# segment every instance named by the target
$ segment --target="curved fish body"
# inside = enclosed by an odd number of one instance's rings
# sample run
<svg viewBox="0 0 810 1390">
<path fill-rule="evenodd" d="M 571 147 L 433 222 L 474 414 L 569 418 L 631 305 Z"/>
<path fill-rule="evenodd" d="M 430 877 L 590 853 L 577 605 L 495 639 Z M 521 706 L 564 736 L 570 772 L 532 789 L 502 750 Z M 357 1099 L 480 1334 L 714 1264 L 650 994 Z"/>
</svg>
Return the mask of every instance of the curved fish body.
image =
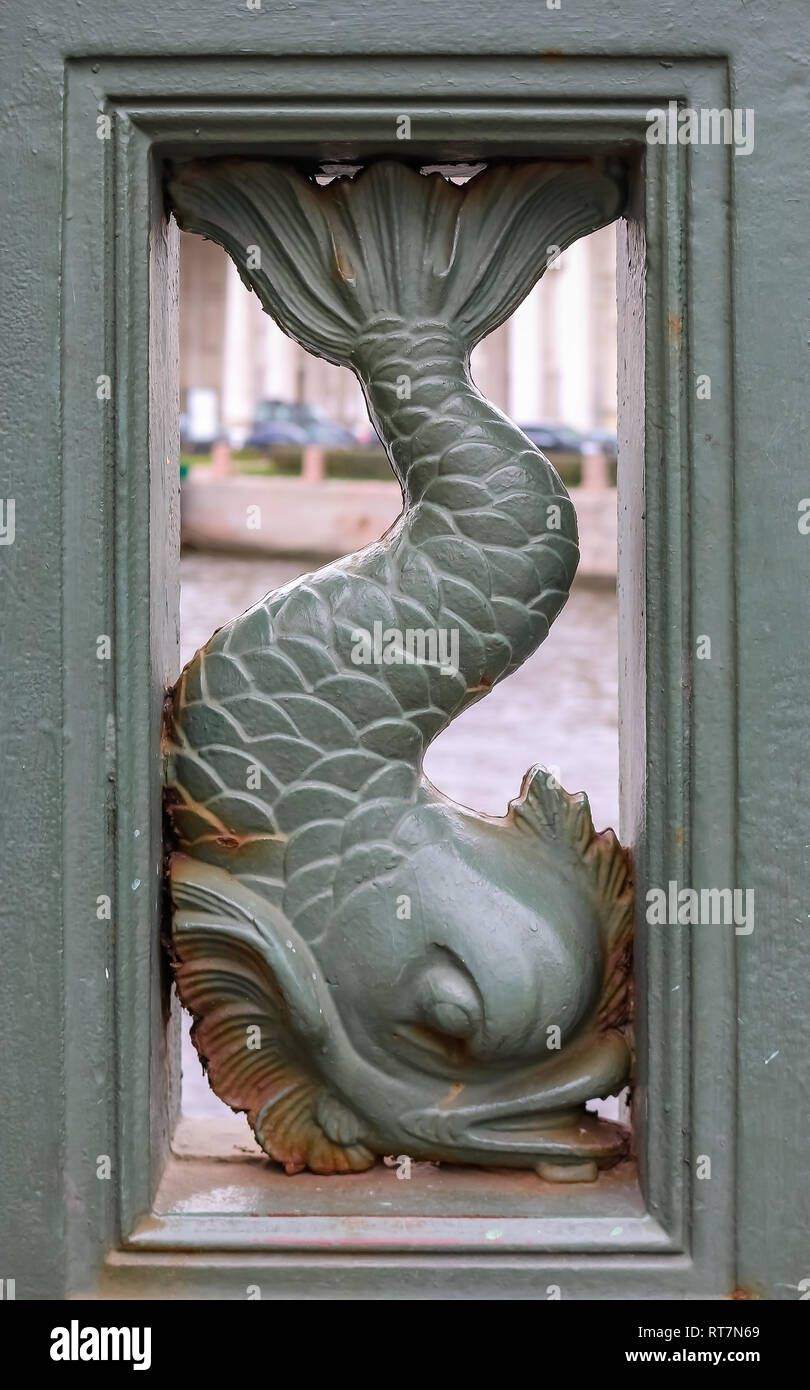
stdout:
<svg viewBox="0 0 810 1390">
<path fill-rule="evenodd" d="M 481 396 L 468 375 L 470 347 L 515 307 L 545 267 L 537 246 L 558 247 L 617 215 L 621 196 L 614 178 L 589 166 L 519 166 L 489 170 L 463 187 L 386 162 L 322 188 L 287 168 L 258 161 L 213 161 L 182 169 L 169 189 L 181 224 L 221 240 L 282 327 L 310 349 L 354 368 L 403 491 L 403 514 L 379 542 L 272 593 L 219 631 L 186 667 L 175 690 L 168 736 L 175 950 L 179 993 L 196 1018 L 195 1038 L 214 1088 L 232 1107 L 247 1111 L 261 1145 L 290 1170 L 341 1171 L 363 1168 L 391 1149 L 426 1158 L 535 1167 L 550 1176 L 590 1176 L 624 1152 L 626 1133 L 585 1113 L 584 1101 L 619 1090 L 628 1076 L 627 989 L 632 896 L 627 860 L 611 831 L 595 835 L 585 797 L 569 797 L 539 768 L 503 818 L 478 815 L 442 797 L 421 772 L 425 749 L 450 721 L 518 667 L 539 646 L 566 599 L 578 560 L 575 510 L 554 468 L 513 424 Z M 246 270 L 250 245 L 261 247 L 262 272 Z"/>
</svg>

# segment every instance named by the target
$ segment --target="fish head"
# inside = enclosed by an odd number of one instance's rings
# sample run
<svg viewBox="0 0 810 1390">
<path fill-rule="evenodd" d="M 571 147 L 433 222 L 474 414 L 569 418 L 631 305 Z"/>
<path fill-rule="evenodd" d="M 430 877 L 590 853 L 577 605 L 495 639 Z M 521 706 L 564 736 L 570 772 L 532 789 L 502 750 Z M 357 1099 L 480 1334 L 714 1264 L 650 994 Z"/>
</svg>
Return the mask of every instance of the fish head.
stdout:
<svg viewBox="0 0 810 1390">
<path fill-rule="evenodd" d="M 182 997 L 198 1018 L 195 1038 L 224 1100 L 247 1113 L 261 1144 L 294 1171 L 307 1165 L 322 1173 L 369 1165 L 375 1154 L 403 1152 L 413 1157 L 525 1166 L 563 1154 L 608 1155 L 622 1148 L 626 1139 L 595 1132 L 583 1109 L 587 1100 L 617 1092 L 628 1076 L 630 1053 L 622 1031 L 622 981 L 628 969 L 616 946 L 629 939 L 633 893 L 617 862 L 604 873 L 553 836 L 529 833 L 519 817 L 492 820 L 438 804 L 406 812 L 392 839 L 392 853 L 376 857 L 374 872 L 361 872 L 350 854 L 336 876 L 333 908 L 318 935 L 306 929 L 309 918 L 278 909 L 227 871 L 176 855 L 172 863 L 175 944 Z M 233 993 L 226 1009 L 209 1007 L 212 973 Z M 245 1028 L 256 1025 L 263 1041 L 260 1058 L 245 1060 Z M 599 897 L 615 900 L 607 918 Z"/>
<path fill-rule="evenodd" d="M 341 1092 L 380 1142 L 409 1152 L 475 1162 L 527 1163 L 549 1147 L 549 1135 L 577 1105 L 622 1086 L 630 1058 L 624 1039 L 615 1033 L 606 1050 L 594 1022 L 605 974 L 605 950 L 590 882 L 576 856 L 562 855 L 554 844 L 543 845 L 514 823 L 441 810 L 407 829 L 414 834 L 409 853 L 394 874 L 357 888 L 337 915 L 321 953 L 336 1007 L 357 1063 Z"/>
<path fill-rule="evenodd" d="M 586 884 L 577 881 L 576 866 L 542 853 L 513 827 L 475 816 L 454 815 L 442 834 L 424 834 L 395 873 L 351 893 L 330 928 L 322 955 L 343 1023 L 357 1048 L 365 1054 L 450 1079 L 486 1071 L 494 1064 L 506 1067 L 547 1055 L 549 1038 L 564 1047 L 598 999 L 602 969 L 602 953 L 598 926 Z M 435 832 L 437 816 L 422 817 Z"/>
</svg>

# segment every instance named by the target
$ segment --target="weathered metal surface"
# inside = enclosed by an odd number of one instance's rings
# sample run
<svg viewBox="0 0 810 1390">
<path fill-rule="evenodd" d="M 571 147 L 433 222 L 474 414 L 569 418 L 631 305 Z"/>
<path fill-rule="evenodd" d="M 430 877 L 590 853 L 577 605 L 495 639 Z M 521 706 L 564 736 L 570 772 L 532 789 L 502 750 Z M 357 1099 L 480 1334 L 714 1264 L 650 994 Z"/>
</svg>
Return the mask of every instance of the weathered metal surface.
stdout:
<svg viewBox="0 0 810 1390">
<path fill-rule="evenodd" d="M 0 1197 L 4 1270 L 22 1300 L 95 1290 L 105 1256 L 112 1295 L 241 1299 L 259 1271 L 263 1298 L 539 1298 L 554 1283 L 564 1299 L 723 1299 L 736 1284 L 758 1297 L 794 1301 L 806 1295 L 807 1243 L 798 1197 L 805 1187 L 810 1125 L 803 1066 L 810 1049 L 806 744 L 808 535 L 796 524 L 807 487 L 804 451 L 808 397 L 795 287 L 807 261 L 810 165 L 796 156 L 807 115 L 802 66 L 805 0 L 758 8 L 735 0 L 544 9 L 531 0 L 444 6 L 421 0 L 231 7 L 218 0 L 143 0 L 139 8 L 94 1 L 48 11 L 10 0 L 4 6 L 3 184 L 14 189 L 6 224 L 0 393 L 9 423 L 1 495 L 16 502 L 16 537 L 2 547 L 4 852 Z M 652 1248 L 605 1194 L 617 1175 L 566 1194 L 578 1210 L 559 1239 L 535 1218 L 536 1250 L 505 1261 L 487 1239 L 475 1255 L 341 1259 L 331 1234 L 263 1261 L 251 1217 L 212 1236 L 205 1230 L 204 1198 L 158 1258 L 119 1248 L 153 1202 L 174 1105 L 161 1062 L 163 1019 L 149 999 L 157 993 L 160 766 L 156 753 L 162 685 L 176 673 L 171 508 L 164 505 L 165 458 L 177 459 L 171 251 L 153 170 L 165 153 L 257 152 L 311 159 L 413 154 L 428 161 L 525 157 L 621 147 L 644 156 L 620 264 L 620 627 L 624 821 L 640 883 L 742 884 L 758 894 L 755 932 L 729 940 L 706 928 L 638 933 L 636 1131 L 647 1213 L 639 1223 L 669 1244 Z M 646 146 L 645 111 L 672 100 L 696 108 L 756 108 L 756 148 L 746 158 L 722 147 Z M 712 660 L 695 663 L 691 634 L 712 634 Z M 694 1180 L 696 1153 L 715 1157 L 712 1181 Z M 112 660 L 96 661 L 96 636 L 113 631 Z M 696 399 L 694 372 L 711 374 L 712 399 Z M 95 395 L 98 374 L 110 374 L 114 398 L 104 404 Z M 396 116 L 412 113 L 411 145 L 398 141 Z M 97 895 L 111 896 L 113 920 L 95 918 Z M 113 1156 L 111 1182 L 98 1179 L 96 1155 Z M 669 313 L 683 319 L 679 344 L 666 334 Z M 111 117 L 111 139 L 99 138 L 99 117 Z M 582 1200 L 598 1201 L 603 1233 Z"/>
<path fill-rule="evenodd" d="M 560 247 L 615 217 L 622 210 L 623 180 L 596 163 L 495 165 L 462 186 L 388 160 L 323 187 L 282 164 L 226 160 L 186 165 L 169 184 L 180 224 L 220 240 L 280 325 L 309 349 L 355 369 L 404 494 L 403 514 L 378 543 L 283 588 L 217 632 L 186 668 L 176 689 L 169 729 L 170 812 L 176 851 L 170 864 L 178 990 L 196 1018 L 194 1038 L 217 1094 L 247 1115 L 263 1148 L 290 1171 L 359 1171 L 393 1150 L 417 1157 L 535 1168 L 549 1180 L 590 1181 L 627 1151 L 627 1130 L 585 1112 L 586 1101 L 620 1091 L 631 1059 L 626 1036 L 633 899 L 627 858 L 611 831 L 595 835 L 586 797 L 570 797 L 540 767 L 527 774 L 520 797 L 502 820 L 478 815 L 441 796 L 421 773 L 425 748 L 452 719 L 515 670 L 544 638 L 567 596 L 578 558 L 576 519 L 568 494 L 551 465 L 473 386 L 468 369 L 470 348 L 516 307 Z"/>
</svg>

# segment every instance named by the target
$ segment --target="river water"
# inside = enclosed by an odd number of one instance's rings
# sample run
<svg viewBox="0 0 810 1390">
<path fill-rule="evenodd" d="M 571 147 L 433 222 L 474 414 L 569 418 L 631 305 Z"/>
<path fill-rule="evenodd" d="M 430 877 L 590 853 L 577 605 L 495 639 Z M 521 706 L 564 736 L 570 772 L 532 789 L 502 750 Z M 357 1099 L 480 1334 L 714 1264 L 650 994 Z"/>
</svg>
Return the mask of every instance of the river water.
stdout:
<svg viewBox="0 0 810 1390">
<path fill-rule="evenodd" d="M 545 643 L 522 668 L 452 724 L 428 751 L 424 770 L 435 786 L 461 804 L 499 816 L 519 791 L 523 774 L 536 762 L 548 767 L 568 791 L 588 791 L 597 830 L 611 825 L 618 830 L 617 610 L 615 591 L 577 584 Z M 216 628 L 307 568 L 294 561 L 193 552 L 184 554 L 181 563 L 181 661 L 187 661 Z M 205 1083 L 195 1052 L 186 1039 L 183 1051 L 183 1107 L 186 1113 L 217 1115 L 224 1109 Z"/>
</svg>

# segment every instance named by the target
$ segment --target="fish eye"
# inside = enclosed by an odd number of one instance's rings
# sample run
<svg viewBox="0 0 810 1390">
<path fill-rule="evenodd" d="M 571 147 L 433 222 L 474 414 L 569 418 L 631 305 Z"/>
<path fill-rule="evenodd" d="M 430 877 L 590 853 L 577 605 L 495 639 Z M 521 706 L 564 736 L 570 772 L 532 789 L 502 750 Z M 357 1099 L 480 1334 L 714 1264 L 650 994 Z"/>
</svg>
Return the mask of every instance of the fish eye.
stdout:
<svg viewBox="0 0 810 1390">
<path fill-rule="evenodd" d="M 441 1031 L 455 1037 L 468 1037 L 474 1029 L 474 1023 L 467 1011 L 455 1001 L 447 1000 L 435 1000 L 424 1006 L 425 1017 Z"/>
<path fill-rule="evenodd" d="M 440 1032 L 456 1038 L 469 1038 L 482 1021 L 482 1009 L 480 997 L 473 981 L 466 971 L 451 963 L 441 963 L 432 966 L 421 978 L 417 992 L 417 1004 L 421 1018 Z"/>
</svg>

